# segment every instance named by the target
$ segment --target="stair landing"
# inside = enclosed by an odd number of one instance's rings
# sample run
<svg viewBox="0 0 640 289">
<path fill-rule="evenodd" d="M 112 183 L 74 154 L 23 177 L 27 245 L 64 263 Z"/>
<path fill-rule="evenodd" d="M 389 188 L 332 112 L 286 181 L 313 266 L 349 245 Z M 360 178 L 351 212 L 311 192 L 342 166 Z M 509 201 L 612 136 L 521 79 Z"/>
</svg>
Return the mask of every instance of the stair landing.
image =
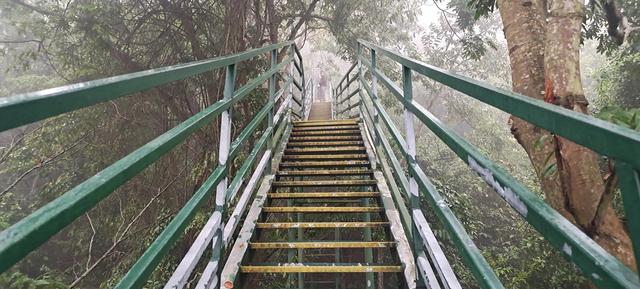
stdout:
<svg viewBox="0 0 640 289">
<path fill-rule="evenodd" d="M 311 104 L 310 113 L 308 119 L 311 120 L 331 120 L 332 118 L 331 106 L 331 102 L 315 102 Z"/>
</svg>

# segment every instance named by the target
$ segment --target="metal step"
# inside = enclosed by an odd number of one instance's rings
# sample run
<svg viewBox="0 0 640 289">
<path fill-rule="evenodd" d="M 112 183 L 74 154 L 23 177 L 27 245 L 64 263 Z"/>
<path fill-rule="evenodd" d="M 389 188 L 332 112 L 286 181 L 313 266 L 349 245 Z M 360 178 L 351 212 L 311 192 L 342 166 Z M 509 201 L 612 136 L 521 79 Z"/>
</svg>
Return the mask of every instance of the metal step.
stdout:
<svg viewBox="0 0 640 289">
<path fill-rule="evenodd" d="M 291 135 L 292 137 L 303 136 L 314 136 L 318 135 L 325 136 L 331 135 L 329 136 L 348 135 L 360 135 L 360 130 L 358 129 L 353 129 L 349 130 L 340 130 L 326 131 L 322 130 L 318 131 L 292 131 Z"/>
<path fill-rule="evenodd" d="M 359 263 L 355 263 L 351 264 L 347 263 L 331 263 L 323 265 L 315 265 L 295 263 L 280 263 L 273 265 L 248 265 L 240 266 L 240 272 L 243 273 L 366 273 L 370 272 L 383 273 L 387 273 L 402 272 L 402 266 L 384 265 L 367 265 Z"/>
<path fill-rule="evenodd" d="M 294 161 L 301 160 L 299 161 L 314 160 L 359 160 L 368 159 L 368 156 L 365 154 L 328 154 L 314 155 L 303 154 L 299 155 L 284 155 L 282 159 L 286 161 Z"/>
<path fill-rule="evenodd" d="M 369 161 L 365 160 L 360 160 L 356 161 L 317 161 L 295 162 L 283 162 L 280 164 L 280 168 L 297 168 L 320 167 L 369 167 L 370 165 Z"/>
<path fill-rule="evenodd" d="M 256 228 L 262 229 L 297 228 L 364 228 L 383 227 L 390 226 L 389 222 L 271 222 L 267 223 L 260 222 L 256 223 Z"/>
<path fill-rule="evenodd" d="M 308 192 L 303 193 L 272 193 L 267 196 L 273 199 L 294 199 L 317 198 L 371 198 L 380 196 L 380 192 L 314 192 L 312 193 Z"/>
<path fill-rule="evenodd" d="M 320 241 L 313 242 L 253 242 L 249 244 L 251 249 L 317 249 L 352 248 L 384 248 L 395 247 L 396 242 L 382 241 L 375 242 L 369 241 L 370 242 L 362 241 L 364 242 L 350 241 L 342 242 Z"/>
<path fill-rule="evenodd" d="M 383 212 L 385 208 L 381 207 L 334 207 L 322 206 L 320 207 L 264 207 L 262 211 L 266 213 L 370 213 Z"/>
<path fill-rule="evenodd" d="M 329 186 L 373 186 L 378 183 L 374 180 L 314 180 L 312 181 L 275 181 L 271 184 L 275 187 L 306 187 Z"/>
<path fill-rule="evenodd" d="M 334 141 L 338 142 L 339 141 L 362 141 L 362 139 L 360 135 L 329 135 L 321 136 L 323 135 L 315 136 L 296 136 L 292 135 L 291 137 L 290 135 L 289 141 L 296 142 L 302 141 L 306 142 L 307 141 L 313 142 L 322 141 L 330 142 Z"/>
<path fill-rule="evenodd" d="M 359 175 L 368 175 L 373 174 L 373 171 L 368 169 L 353 169 L 349 170 L 312 170 L 290 171 L 278 171 L 277 175 L 281 177 L 287 177 L 292 176 L 290 177 L 307 176 L 336 176 Z"/>
<path fill-rule="evenodd" d="M 293 122 L 294 128 L 300 127 L 319 126 L 333 126 L 343 124 L 358 124 L 359 120 L 357 119 L 352 119 L 350 120 L 322 120 L 300 121 L 295 121 Z"/>
<path fill-rule="evenodd" d="M 312 141 L 302 141 L 304 142 L 296 141 L 288 142 L 287 147 L 291 148 L 292 147 L 333 147 L 338 148 L 342 146 L 357 146 L 364 145 L 364 142 L 362 140 L 352 141 L 341 141 L 337 140 L 339 141 L 334 141 L 328 142 L 324 141 L 320 142 Z"/>
<path fill-rule="evenodd" d="M 313 148 L 315 147 L 307 148 L 293 148 L 285 149 L 285 154 L 307 154 L 330 153 L 365 153 L 367 149 L 363 146 L 344 146 L 336 147 L 332 146 L 330 147 L 323 147 Z"/>
<path fill-rule="evenodd" d="M 299 126 L 293 127 L 292 131 L 294 132 L 307 131 L 323 131 L 342 130 L 348 129 L 351 130 L 356 130 L 360 127 L 356 124 L 337 124 L 339 125 L 327 126 Z"/>
</svg>

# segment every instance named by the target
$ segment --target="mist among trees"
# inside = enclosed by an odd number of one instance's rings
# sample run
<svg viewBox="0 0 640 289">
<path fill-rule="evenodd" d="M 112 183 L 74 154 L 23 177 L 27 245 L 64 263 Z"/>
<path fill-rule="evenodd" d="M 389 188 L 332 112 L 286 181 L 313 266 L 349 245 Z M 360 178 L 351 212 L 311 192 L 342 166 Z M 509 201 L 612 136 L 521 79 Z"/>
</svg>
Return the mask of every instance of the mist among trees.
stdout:
<svg viewBox="0 0 640 289">
<path fill-rule="evenodd" d="M 113 1 L 91 0 L 0 0 L 0 103 L 3 97 L 121 74 L 218 57 L 292 39 L 302 49 L 306 74 L 316 82 L 316 96 L 330 100 L 330 87 L 338 83 L 357 55 L 357 39 L 363 39 L 429 64 L 493 85 L 640 131 L 640 0 L 411 0 L 405 1 L 383 0 L 223 0 L 215 1 L 127 0 Z M 0 133 L 0 229 L 5 229 L 127 154 L 222 98 L 224 71 L 215 71 Z M 196 133 L 0 276 L 0 288 L 112 288 L 216 167 L 220 123 L 213 122 Z M 628 267 L 637 269 L 612 161 L 575 144 L 421 76 L 414 76 L 414 99 L 481 150 Z M 416 125 L 418 163 L 434 182 L 507 288 L 590 288 L 586 278 L 423 125 Z M 162 288 L 216 205 L 210 199 L 144 287 Z M 433 212 L 424 210 L 464 288 L 480 288 Z M 267 101 L 268 87 L 262 85 L 234 107 L 232 137 L 236 137 Z M 237 83 L 242 84 L 269 68 L 269 58 L 262 56 L 237 66 Z M 380 98 L 398 127 L 402 127 L 402 109 L 391 92 L 381 87 Z M 377 66 L 401 83 L 400 66 L 382 58 Z M 233 173 L 249 153 L 256 139 L 252 139 L 231 167 Z"/>
</svg>

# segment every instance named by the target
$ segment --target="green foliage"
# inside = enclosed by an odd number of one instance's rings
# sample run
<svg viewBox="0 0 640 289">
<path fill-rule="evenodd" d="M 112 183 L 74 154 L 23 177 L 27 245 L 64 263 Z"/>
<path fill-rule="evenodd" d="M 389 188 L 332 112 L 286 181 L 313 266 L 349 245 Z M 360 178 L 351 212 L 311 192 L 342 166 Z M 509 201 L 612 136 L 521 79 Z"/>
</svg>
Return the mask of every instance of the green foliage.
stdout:
<svg viewBox="0 0 640 289">
<path fill-rule="evenodd" d="M 478 28 L 483 25 L 477 21 L 481 18 L 488 17 L 495 7 L 494 1 L 480 0 L 451 0 L 447 2 L 446 7 L 453 12 L 442 10 L 442 16 L 448 27 L 460 43 L 465 59 L 478 60 L 486 54 L 489 49 L 498 49 L 494 41 L 494 37 L 488 33 L 486 29 Z M 448 18 L 453 16 L 455 19 L 455 25 L 451 24 Z M 435 1 L 436 5 L 443 1 Z M 441 9 L 440 6 L 436 6 Z"/>
<path fill-rule="evenodd" d="M 497 5 L 495 0 L 469 0 L 468 3 L 469 8 L 475 11 L 474 17 L 476 20 L 494 11 Z"/>
<path fill-rule="evenodd" d="M 614 41 L 608 33 L 608 25 L 605 12 L 603 8 L 603 3 L 612 0 L 590 0 L 587 6 L 586 17 L 583 27 L 583 36 L 587 39 L 594 39 L 598 41 L 598 52 L 603 53 L 609 56 L 615 55 L 621 49 L 627 52 L 636 52 L 640 51 L 640 37 L 639 33 L 631 33 L 626 43 L 622 47 Z M 637 26 L 638 21 L 640 21 L 640 2 L 635 0 L 615 0 L 615 2 L 622 13 L 633 26 Z"/>
<path fill-rule="evenodd" d="M 45 273 L 41 275 L 36 278 L 31 278 L 26 274 L 19 272 L 15 272 L 11 273 L 7 273 L 0 275 L 0 288 L 13 289 L 59 289 L 68 288 L 66 284 L 58 277 L 54 274 Z"/>
<path fill-rule="evenodd" d="M 608 64 L 595 73 L 598 80 L 597 91 L 598 97 L 595 104 L 599 107 L 614 106 L 629 108 L 640 108 L 640 52 L 632 53 L 627 53 L 620 51 L 609 57 Z"/>
<path fill-rule="evenodd" d="M 596 117 L 633 130 L 640 131 L 640 108 L 631 109 L 627 109 L 619 107 L 605 107 L 596 114 Z"/>
</svg>

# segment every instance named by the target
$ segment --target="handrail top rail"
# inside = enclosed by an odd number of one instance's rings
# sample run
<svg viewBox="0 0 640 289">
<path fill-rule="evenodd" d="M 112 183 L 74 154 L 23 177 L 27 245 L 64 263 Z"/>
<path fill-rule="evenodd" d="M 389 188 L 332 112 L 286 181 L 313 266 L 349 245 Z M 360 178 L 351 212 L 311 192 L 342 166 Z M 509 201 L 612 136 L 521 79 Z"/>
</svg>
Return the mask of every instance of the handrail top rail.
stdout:
<svg viewBox="0 0 640 289">
<path fill-rule="evenodd" d="M 504 111 L 589 148 L 602 154 L 627 162 L 635 167 L 640 168 L 640 142 L 640 133 L 630 129 L 584 114 L 580 113 L 511 91 L 501 89 L 461 75 L 401 55 L 397 52 L 379 46 L 365 40 L 359 39 L 358 43 L 382 54 L 420 74 L 425 76 L 485 103 Z"/>
<path fill-rule="evenodd" d="M 339 87 L 344 81 L 347 77 L 354 69 L 357 65 L 357 62 L 354 62 L 350 67 L 348 70 L 339 82 L 337 87 Z"/>
<path fill-rule="evenodd" d="M 292 46 L 297 50 L 297 46 L 294 41 L 286 41 L 234 54 L 221 56 L 203 60 L 151 69 L 72 84 L 37 91 L 0 98 L 0 132 L 57 115 L 149 89 L 168 83 L 204 73 L 249 59 L 272 50 Z M 28 115 L 23 111 L 29 111 Z"/>
</svg>

